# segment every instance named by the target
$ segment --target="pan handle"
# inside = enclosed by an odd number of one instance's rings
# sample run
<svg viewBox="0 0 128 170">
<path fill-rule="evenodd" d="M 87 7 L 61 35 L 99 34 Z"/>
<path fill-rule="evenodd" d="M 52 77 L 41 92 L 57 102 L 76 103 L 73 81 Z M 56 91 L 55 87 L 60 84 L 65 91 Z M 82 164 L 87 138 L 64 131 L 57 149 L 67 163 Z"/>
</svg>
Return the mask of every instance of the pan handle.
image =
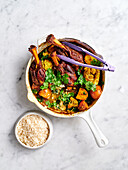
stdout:
<svg viewBox="0 0 128 170">
<path fill-rule="evenodd" d="M 87 111 L 83 113 L 78 115 L 78 117 L 80 117 L 84 119 L 86 121 L 90 128 L 93 134 L 97 144 L 100 148 L 104 147 L 108 144 L 108 140 L 101 131 L 94 121 L 93 117 L 92 116 L 91 111 Z"/>
</svg>

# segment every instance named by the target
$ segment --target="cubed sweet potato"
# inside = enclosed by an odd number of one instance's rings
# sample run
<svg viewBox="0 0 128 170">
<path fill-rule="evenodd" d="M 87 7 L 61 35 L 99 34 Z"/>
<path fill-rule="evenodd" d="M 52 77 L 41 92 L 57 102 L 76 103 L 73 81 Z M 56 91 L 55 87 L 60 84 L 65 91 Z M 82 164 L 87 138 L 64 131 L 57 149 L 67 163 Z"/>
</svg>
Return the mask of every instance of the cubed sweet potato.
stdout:
<svg viewBox="0 0 128 170">
<path fill-rule="evenodd" d="M 85 101 L 81 101 L 79 104 L 78 109 L 81 111 L 87 110 L 88 109 L 88 105 Z"/>
<path fill-rule="evenodd" d="M 88 92 L 83 88 L 80 88 L 76 97 L 76 99 L 82 100 L 86 100 L 88 96 Z"/>
<path fill-rule="evenodd" d="M 50 89 L 48 88 L 46 89 L 40 90 L 39 95 L 43 97 L 44 98 L 49 99 L 50 98 L 52 93 Z"/>
</svg>

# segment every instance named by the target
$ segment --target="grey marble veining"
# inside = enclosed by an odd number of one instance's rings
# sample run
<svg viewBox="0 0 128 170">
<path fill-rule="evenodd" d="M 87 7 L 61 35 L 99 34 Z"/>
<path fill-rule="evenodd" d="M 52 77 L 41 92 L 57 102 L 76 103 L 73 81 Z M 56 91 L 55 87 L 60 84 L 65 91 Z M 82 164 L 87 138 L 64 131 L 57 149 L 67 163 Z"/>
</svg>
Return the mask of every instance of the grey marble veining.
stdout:
<svg viewBox="0 0 128 170">
<path fill-rule="evenodd" d="M 28 1 L 22 0 L 6 0 L 8 1 L 1 0 L 0 3 L 0 58 L 0 119 L 0 170 L 35 170 L 94 170 L 128 170 L 128 89 L 128 49 L 127 45 L 128 41 L 128 0 L 96 0 L 66 0 L 62 1 L 56 0 L 51 1 L 49 0 Z M 57 37 L 73 37 L 86 42 L 92 46 L 96 51 L 104 56 L 107 61 L 116 66 L 116 70 L 115 73 L 106 73 L 106 80 L 105 89 L 100 102 L 96 104 L 93 110 L 93 115 L 95 120 L 109 140 L 109 145 L 105 148 L 101 149 L 97 147 L 90 131 L 86 123 L 82 120 L 77 118 L 69 119 L 63 119 L 51 117 L 54 125 L 54 134 L 52 139 L 46 147 L 34 151 L 23 148 L 16 140 L 14 134 L 14 124 L 18 117 L 26 111 L 33 109 L 39 110 L 36 106 L 28 101 L 26 97 L 27 93 L 25 85 L 25 69 L 30 55 L 27 50 L 30 44 L 36 44 L 36 40 L 52 32 Z"/>
</svg>

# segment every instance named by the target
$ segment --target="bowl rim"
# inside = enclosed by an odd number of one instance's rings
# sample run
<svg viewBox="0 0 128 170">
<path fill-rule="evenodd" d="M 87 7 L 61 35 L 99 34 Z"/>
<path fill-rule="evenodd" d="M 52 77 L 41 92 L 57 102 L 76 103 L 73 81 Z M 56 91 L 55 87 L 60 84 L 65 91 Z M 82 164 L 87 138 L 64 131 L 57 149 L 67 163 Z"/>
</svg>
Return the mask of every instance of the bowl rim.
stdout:
<svg viewBox="0 0 128 170">
<path fill-rule="evenodd" d="M 24 147 L 28 149 L 35 150 L 33 149 L 38 149 L 42 147 L 48 143 L 51 139 L 53 134 L 53 124 L 51 120 L 48 118 L 50 117 L 48 117 L 41 112 L 39 111 L 34 110 L 36 111 L 29 111 L 25 113 L 25 114 L 20 116 L 17 120 L 15 126 L 15 136 L 18 142 Z M 45 143 L 39 146 L 34 147 L 28 146 L 21 142 L 18 136 L 17 131 L 17 127 L 20 121 L 26 116 L 28 115 L 37 115 L 43 118 L 47 123 L 49 127 L 49 135 Z"/>
</svg>

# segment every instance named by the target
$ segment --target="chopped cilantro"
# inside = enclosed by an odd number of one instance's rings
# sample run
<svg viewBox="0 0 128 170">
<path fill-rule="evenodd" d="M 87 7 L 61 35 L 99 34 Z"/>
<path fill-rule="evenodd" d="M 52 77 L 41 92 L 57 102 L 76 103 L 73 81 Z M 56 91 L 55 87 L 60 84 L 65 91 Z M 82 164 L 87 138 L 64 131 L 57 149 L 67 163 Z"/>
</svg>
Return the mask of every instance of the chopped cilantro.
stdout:
<svg viewBox="0 0 128 170">
<path fill-rule="evenodd" d="M 68 79 L 66 78 L 70 77 L 65 73 L 62 78 L 62 81 L 65 83 L 63 84 L 68 84 Z"/>
<path fill-rule="evenodd" d="M 58 90 L 56 89 L 52 92 L 58 94 Z"/>
<path fill-rule="evenodd" d="M 37 97 L 36 97 L 39 102 L 42 102 L 43 100 L 43 98 Z"/>
<path fill-rule="evenodd" d="M 35 89 L 34 89 L 31 91 L 35 94 L 37 94 L 39 92 Z"/>
<path fill-rule="evenodd" d="M 40 89 L 44 90 L 42 89 L 47 89 L 48 87 L 48 82 L 44 82 L 42 86 L 40 86 Z"/>
<path fill-rule="evenodd" d="M 48 58 L 50 56 L 48 55 L 44 56 L 44 54 L 41 58 L 41 61 Z"/>
<path fill-rule="evenodd" d="M 47 49 L 44 50 L 38 54 L 39 58 L 42 60 L 46 59 L 50 56 L 49 55 L 47 51 Z"/>
<path fill-rule="evenodd" d="M 61 75 L 60 71 L 57 71 L 57 77 L 56 75 L 57 80 L 61 80 Z"/>
<path fill-rule="evenodd" d="M 101 62 L 98 60 L 94 59 L 91 61 L 91 65 L 100 66 Z"/>
<path fill-rule="evenodd" d="M 73 97 L 74 95 L 74 93 L 72 92 L 70 93 L 69 94 L 68 92 L 67 97 Z"/>
<path fill-rule="evenodd" d="M 77 72 L 78 75 L 82 74 L 80 72 L 80 70 L 82 69 L 79 68 Z"/>
<path fill-rule="evenodd" d="M 96 85 L 89 81 L 87 81 L 85 85 L 87 90 L 90 91 L 90 90 L 95 91 L 96 91 Z"/>
<path fill-rule="evenodd" d="M 47 106 L 48 104 L 48 108 L 55 106 L 56 108 L 57 104 L 56 102 L 50 103 L 50 101 L 46 101 L 47 102 L 45 102 Z"/>
<path fill-rule="evenodd" d="M 61 79 L 61 75 L 59 71 L 57 73 L 57 77 L 53 72 L 53 70 L 49 68 L 45 73 L 46 74 L 45 81 L 45 82 L 54 84 L 52 85 L 51 86 L 51 90 L 55 91 L 56 89 L 56 85 L 58 87 L 62 84 Z"/>
<path fill-rule="evenodd" d="M 75 81 L 74 85 L 79 85 L 77 84 L 84 85 L 85 85 L 86 88 L 89 92 L 90 90 L 95 91 L 96 89 L 96 85 L 89 81 L 86 81 L 86 80 L 80 72 L 78 73 L 80 73 L 78 78 L 76 82 Z"/>
<path fill-rule="evenodd" d="M 48 108 L 52 107 L 51 106 L 51 105 L 50 101 L 46 101 L 47 102 L 45 102 L 47 106 L 48 104 Z"/>
<path fill-rule="evenodd" d="M 78 84 L 83 85 L 85 80 L 82 74 L 80 74 L 79 79 L 78 77 L 77 81 L 73 84 L 76 85 Z"/>
<path fill-rule="evenodd" d="M 60 93 L 61 95 L 64 91 L 65 90 L 61 89 Z"/>
<path fill-rule="evenodd" d="M 51 90 L 54 91 L 56 90 L 56 86 L 55 85 L 51 85 Z"/>
<path fill-rule="evenodd" d="M 63 88 L 60 92 L 60 94 L 58 98 L 58 100 L 60 100 L 64 102 L 64 104 L 68 104 L 70 101 L 70 97 L 73 97 L 74 95 L 74 93 L 72 92 L 67 94 L 63 92 Z"/>
</svg>

